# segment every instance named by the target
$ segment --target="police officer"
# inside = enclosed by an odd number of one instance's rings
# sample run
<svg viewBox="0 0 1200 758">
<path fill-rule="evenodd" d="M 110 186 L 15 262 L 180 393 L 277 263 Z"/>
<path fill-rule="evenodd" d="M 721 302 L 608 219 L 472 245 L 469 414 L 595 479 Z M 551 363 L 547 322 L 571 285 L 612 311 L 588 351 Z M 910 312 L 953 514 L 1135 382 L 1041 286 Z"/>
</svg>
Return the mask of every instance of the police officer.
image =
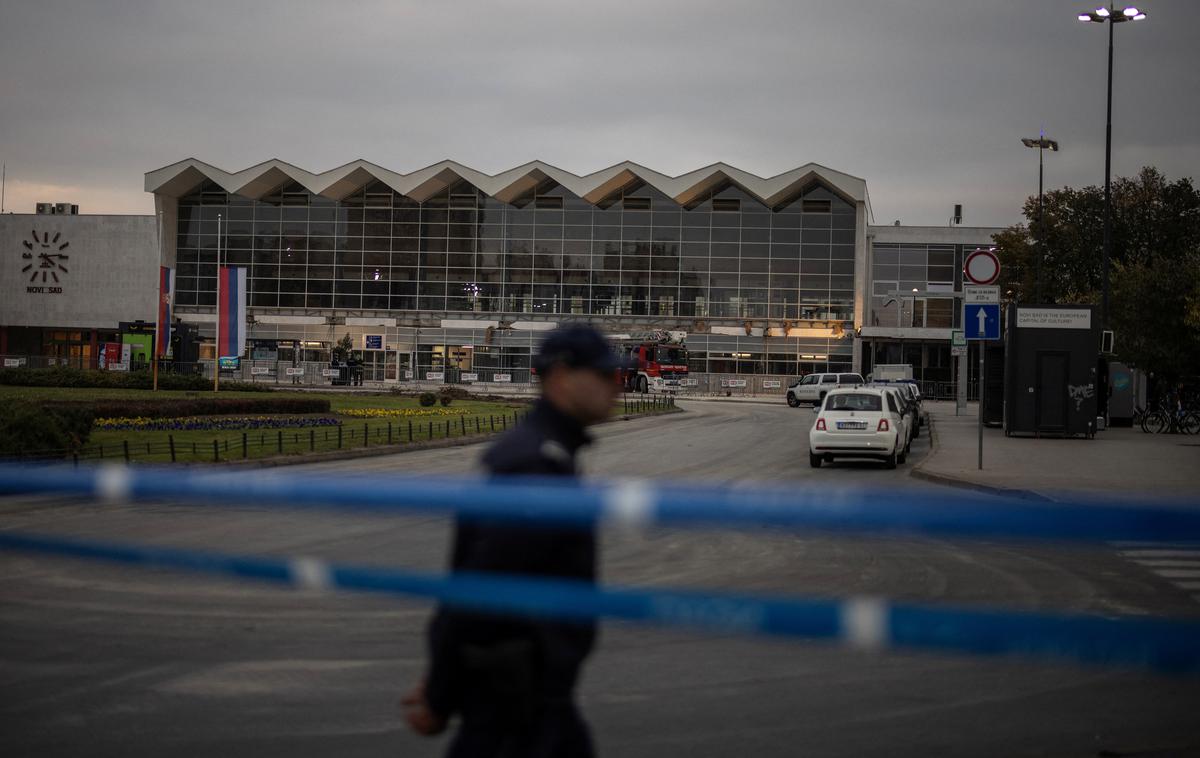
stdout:
<svg viewBox="0 0 1200 758">
<path fill-rule="evenodd" d="M 589 733 L 572 696 L 584 661 L 594 646 L 596 632 L 594 623 L 569 623 L 475 613 L 441 607 L 430 624 L 428 636 L 430 662 L 425 680 L 403 699 L 406 719 L 416 732 L 430 736 L 444 731 L 452 715 L 459 714 L 463 722 L 449 749 L 449 758 L 484 756 L 491 758 L 587 758 L 593 754 Z M 558 328 L 546 338 L 533 362 L 542 384 L 542 395 L 524 421 L 492 445 L 482 460 L 490 474 L 576 477 L 576 453 L 591 440 L 584 427 L 609 418 L 619 387 L 615 374 L 621 363 L 600 334 L 586 325 Z M 451 564 L 452 571 L 479 571 L 596 581 L 596 536 L 591 528 L 513 526 L 502 522 L 460 519 L 456 526 Z"/>
</svg>

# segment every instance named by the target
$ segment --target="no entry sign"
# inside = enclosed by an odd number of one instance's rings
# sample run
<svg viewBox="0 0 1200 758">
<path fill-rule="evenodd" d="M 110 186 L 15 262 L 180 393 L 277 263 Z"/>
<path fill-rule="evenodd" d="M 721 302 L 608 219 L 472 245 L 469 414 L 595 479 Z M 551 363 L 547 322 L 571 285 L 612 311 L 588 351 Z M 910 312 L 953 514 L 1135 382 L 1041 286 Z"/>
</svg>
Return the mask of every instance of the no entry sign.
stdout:
<svg viewBox="0 0 1200 758">
<path fill-rule="evenodd" d="M 980 249 L 970 253 L 964 261 L 964 275 L 967 280 L 974 284 L 984 285 L 994 283 L 999 276 L 1000 270 L 1000 262 L 993 251 Z"/>
</svg>

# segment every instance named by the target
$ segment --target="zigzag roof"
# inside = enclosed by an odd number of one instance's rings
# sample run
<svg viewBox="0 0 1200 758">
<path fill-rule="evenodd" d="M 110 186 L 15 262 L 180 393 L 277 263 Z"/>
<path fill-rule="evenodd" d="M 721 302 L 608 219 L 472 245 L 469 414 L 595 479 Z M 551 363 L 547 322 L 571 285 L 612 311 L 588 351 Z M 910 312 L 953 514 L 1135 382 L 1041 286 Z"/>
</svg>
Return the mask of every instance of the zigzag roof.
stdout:
<svg viewBox="0 0 1200 758">
<path fill-rule="evenodd" d="M 191 157 L 145 174 L 145 190 L 166 197 L 181 197 L 206 178 L 233 194 L 259 198 L 286 181 L 293 180 L 315 194 L 339 200 L 375 179 L 403 195 L 422 202 L 461 178 L 488 195 L 508 202 L 538 183 L 550 178 L 581 198 L 596 204 L 632 180 L 641 180 L 683 205 L 728 180 L 770 207 L 790 199 L 813 182 L 820 182 L 852 203 L 864 202 L 870 212 L 865 180 L 811 162 L 766 179 L 721 162 L 673 178 L 627 160 L 583 177 L 536 160 L 491 176 L 448 159 L 404 175 L 360 159 L 317 175 L 274 158 L 233 174 Z"/>
</svg>

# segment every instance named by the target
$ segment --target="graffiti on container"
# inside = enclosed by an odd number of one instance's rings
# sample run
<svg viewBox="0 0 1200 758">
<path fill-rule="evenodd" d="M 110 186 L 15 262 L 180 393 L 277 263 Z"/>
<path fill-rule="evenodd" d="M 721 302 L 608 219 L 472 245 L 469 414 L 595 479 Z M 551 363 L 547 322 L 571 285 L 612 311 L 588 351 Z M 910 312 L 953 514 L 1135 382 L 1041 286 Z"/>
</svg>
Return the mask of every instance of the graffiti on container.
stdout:
<svg viewBox="0 0 1200 758">
<path fill-rule="evenodd" d="M 1094 384 L 1090 383 L 1083 385 L 1068 385 L 1068 394 L 1070 398 L 1075 401 L 1077 412 L 1081 410 L 1083 400 L 1094 396 Z"/>
</svg>

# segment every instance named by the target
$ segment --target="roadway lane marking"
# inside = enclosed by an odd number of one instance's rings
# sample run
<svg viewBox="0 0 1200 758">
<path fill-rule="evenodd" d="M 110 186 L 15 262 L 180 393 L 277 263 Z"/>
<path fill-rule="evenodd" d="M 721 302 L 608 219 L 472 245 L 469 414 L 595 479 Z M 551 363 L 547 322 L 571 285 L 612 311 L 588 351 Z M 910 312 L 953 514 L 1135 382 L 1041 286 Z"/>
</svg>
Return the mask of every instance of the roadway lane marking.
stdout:
<svg viewBox="0 0 1200 758">
<path fill-rule="evenodd" d="M 1196 558 L 1190 559 L 1134 559 L 1134 561 L 1140 565 L 1153 568 L 1200 568 L 1200 554 Z"/>
<path fill-rule="evenodd" d="M 1200 588 L 1200 567 L 1200 544 L 1189 542 L 1174 543 L 1124 542 L 1117 541 L 1109 543 L 1116 548 L 1119 556 L 1147 570 L 1181 590 L 1192 592 Z M 1192 594 L 1192 599 L 1200 602 L 1200 595 Z"/>
<path fill-rule="evenodd" d="M 1188 558 L 1200 560 L 1200 550 L 1194 549 L 1189 550 L 1171 549 L 1143 549 L 1141 550 L 1128 550 L 1120 551 L 1121 556 L 1135 560 L 1140 559 L 1149 559 Z"/>
<path fill-rule="evenodd" d="M 1154 572 L 1160 576 L 1170 579 L 1200 579 L 1200 569 L 1161 569 Z"/>
</svg>

